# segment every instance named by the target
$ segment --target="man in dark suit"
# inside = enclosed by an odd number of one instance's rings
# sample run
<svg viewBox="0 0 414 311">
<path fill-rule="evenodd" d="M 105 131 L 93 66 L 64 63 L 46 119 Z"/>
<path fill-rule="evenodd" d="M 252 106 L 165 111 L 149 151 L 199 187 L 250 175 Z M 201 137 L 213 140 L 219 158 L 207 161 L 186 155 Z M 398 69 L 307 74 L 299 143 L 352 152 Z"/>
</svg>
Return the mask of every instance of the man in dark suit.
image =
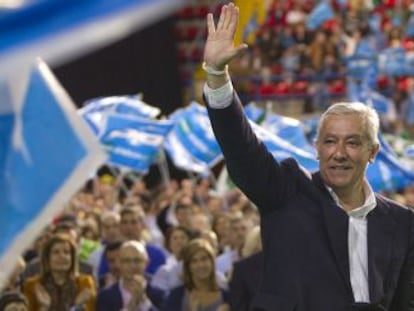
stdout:
<svg viewBox="0 0 414 311">
<path fill-rule="evenodd" d="M 138 310 L 151 311 L 158 310 L 154 307 L 156 303 L 163 303 L 163 292 L 150 288 L 147 284 L 147 279 L 145 275 L 145 269 L 148 263 L 148 256 L 144 245 L 137 241 L 131 240 L 123 243 L 120 249 L 120 272 L 121 276 L 120 280 L 111 286 L 99 292 L 97 302 L 97 310 L 101 311 L 130 310 Z"/>
<path fill-rule="evenodd" d="M 207 82 L 204 88 L 204 94 L 214 132 L 223 152 L 230 175 L 239 188 L 258 206 L 261 216 L 263 251 L 263 265 L 258 293 L 252 303 L 255 310 L 302 311 L 386 310 L 393 311 L 414 311 L 414 214 L 409 210 L 386 198 L 373 192 L 365 177 L 366 166 L 374 160 L 379 148 L 378 136 L 379 126 L 378 116 L 374 110 L 363 104 L 340 103 L 331 106 L 321 117 L 316 142 L 320 170 L 312 175 L 302 170 L 294 159 L 277 162 L 255 135 L 244 115 L 242 107 L 233 89 L 227 70 L 227 64 L 248 47 L 244 44 L 235 47 L 233 42 L 238 20 L 238 8 L 231 3 L 223 7 L 216 27 L 211 13 L 207 16 L 208 36 L 204 52 L 203 68 L 207 73 Z"/>
</svg>

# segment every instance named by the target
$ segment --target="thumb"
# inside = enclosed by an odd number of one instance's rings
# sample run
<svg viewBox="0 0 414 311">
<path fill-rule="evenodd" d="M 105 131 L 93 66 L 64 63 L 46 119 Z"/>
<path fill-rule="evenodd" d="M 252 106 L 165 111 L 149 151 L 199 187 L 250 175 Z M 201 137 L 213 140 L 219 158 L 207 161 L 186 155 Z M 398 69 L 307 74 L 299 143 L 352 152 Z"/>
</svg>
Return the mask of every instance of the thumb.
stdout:
<svg viewBox="0 0 414 311">
<path fill-rule="evenodd" d="M 235 46 L 234 53 L 234 57 L 236 57 L 240 56 L 247 50 L 248 46 L 246 43 L 243 43 L 241 44 L 236 47 Z"/>
<path fill-rule="evenodd" d="M 226 63 L 228 63 L 232 60 L 240 56 L 247 50 L 248 46 L 247 44 L 243 43 L 237 46 L 238 47 L 233 48 L 229 55 L 228 55 Z"/>
</svg>

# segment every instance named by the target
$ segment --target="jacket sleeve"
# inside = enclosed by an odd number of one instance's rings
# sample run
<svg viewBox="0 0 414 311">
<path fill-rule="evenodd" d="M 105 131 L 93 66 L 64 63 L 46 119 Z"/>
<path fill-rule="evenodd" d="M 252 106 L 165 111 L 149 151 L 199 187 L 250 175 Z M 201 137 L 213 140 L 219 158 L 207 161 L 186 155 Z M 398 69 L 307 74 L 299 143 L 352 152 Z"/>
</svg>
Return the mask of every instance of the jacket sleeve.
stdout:
<svg viewBox="0 0 414 311">
<path fill-rule="evenodd" d="M 261 141 L 257 138 L 244 114 L 243 109 L 236 93 L 235 95 L 232 104 L 226 108 L 220 109 L 207 108 L 214 133 L 223 153 L 229 173 L 235 183 L 249 198 L 253 202 L 264 212 L 264 208 L 271 206 L 270 202 L 277 202 L 280 207 L 294 184 L 293 180 L 296 177 L 284 165 L 277 162 Z M 284 182 L 289 179 L 289 183 Z M 268 187 L 272 187 L 271 191 Z"/>
</svg>

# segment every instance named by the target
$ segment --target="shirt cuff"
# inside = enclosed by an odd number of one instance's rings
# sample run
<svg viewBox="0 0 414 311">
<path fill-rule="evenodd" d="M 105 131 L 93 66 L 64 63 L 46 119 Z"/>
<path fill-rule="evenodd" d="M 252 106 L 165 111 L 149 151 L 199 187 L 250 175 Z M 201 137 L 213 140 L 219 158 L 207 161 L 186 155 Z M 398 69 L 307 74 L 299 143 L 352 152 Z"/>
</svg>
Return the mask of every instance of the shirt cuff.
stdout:
<svg viewBox="0 0 414 311">
<path fill-rule="evenodd" d="M 233 100 L 233 86 L 230 80 L 226 84 L 221 87 L 217 89 L 213 89 L 209 87 L 207 83 L 205 83 L 204 88 L 204 94 L 207 100 L 208 106 L 214 109 L 222 109 L 227 107 L 230 106 Z"/>
</svg>

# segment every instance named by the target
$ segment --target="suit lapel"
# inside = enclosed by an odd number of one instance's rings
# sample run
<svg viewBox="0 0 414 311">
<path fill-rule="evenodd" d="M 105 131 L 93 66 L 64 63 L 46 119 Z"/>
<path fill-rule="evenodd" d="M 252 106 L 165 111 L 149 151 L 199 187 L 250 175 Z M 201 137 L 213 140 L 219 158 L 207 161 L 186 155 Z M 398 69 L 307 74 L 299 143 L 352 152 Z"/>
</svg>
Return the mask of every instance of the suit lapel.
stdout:
<svg viewBox="0 0 414 311">
<path fill-rule="evenodd" d="M 338 267 L 349 294 L 353 297 L 352 287 L 350 281 L 350 272 L 348 250 L 348 229 L 349 221 L 348 216 L 345 211 L 338 207 L 326 188 L 318 171 L 318 173 L 313 174 L 312 178 L 314 183 L 319 189 L 321 194 L 319 200 L 325 225 L 331 248 L 335 257 Z"/>
<path fill-rule="evenodd" d="M 377 196 L 377 207 L 367 216 L 368 226 L 368 273 L 370 297 L 371 302 L 379 302 L 384 294 L 384 279 L 390 262 L 392 246 L 392 233 L 396 224 L 394 218 L 390 216 L 389 211 L 387 207 L 387 203 Z"/>
</svg>

